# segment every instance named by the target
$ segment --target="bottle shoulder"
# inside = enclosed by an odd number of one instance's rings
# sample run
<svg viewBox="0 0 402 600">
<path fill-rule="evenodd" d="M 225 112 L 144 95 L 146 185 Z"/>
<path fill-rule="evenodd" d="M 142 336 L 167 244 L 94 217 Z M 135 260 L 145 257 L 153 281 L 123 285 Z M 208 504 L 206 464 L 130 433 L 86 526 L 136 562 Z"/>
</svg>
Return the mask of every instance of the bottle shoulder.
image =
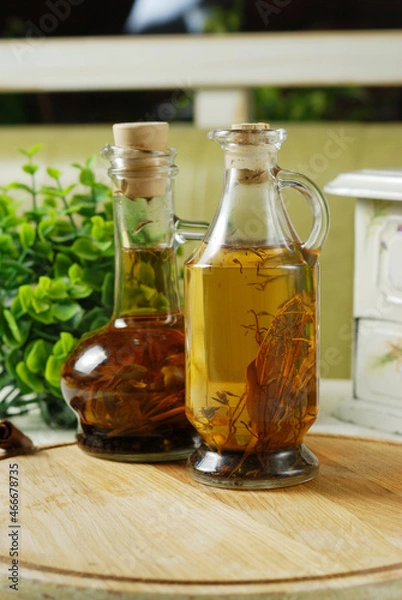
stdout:
<svg viewBox="0 0 402 600">
<path fill-rule="evenodd" d="M 300 244 L 269 246 L 234 246 L 224 245 L 214 249 L 212 245 L 202 243 L 195 251 L 186 263 L 186 267 L 202 267 L 215 266 L 225 268 L 235 268 L 239 266 L 257 266 L 266 268 L 284 266 L 302 266 L 310 264 L 310 260 L 305 251 Z"/>
<path fill-rule="evenodd" d="M 68 378 L 73 373 L 79 373 L 86 376 L 96 376 L 100 367 L 104 368 L 106 364 L 114 365 L 114 371 L 118 370 L 117 365 L 124 364 L 142 364 L 146 352 L 159 356 L 159 360 L 164 360 L 166 356 L 184 353 L 184 323 L 182 314 L 178 313 L 170 319 L 150 318 L 146 315 L 142 317 L 122 316 L 113 320 L 103 327 L 84 335 L 79 341 L 65 362 L 63 370 L 63 376 Z M 166 353 L 165 357 L 159 354 L 162 348 Z"/>
</svg>

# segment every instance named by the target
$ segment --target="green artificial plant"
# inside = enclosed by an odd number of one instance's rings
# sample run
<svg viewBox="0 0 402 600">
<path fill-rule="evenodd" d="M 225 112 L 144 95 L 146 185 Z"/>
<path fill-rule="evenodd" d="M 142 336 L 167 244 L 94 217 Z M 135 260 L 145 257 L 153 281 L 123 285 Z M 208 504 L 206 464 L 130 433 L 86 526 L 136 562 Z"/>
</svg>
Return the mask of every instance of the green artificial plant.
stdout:
<svg viewBox="0 0 402 600">
<path fill-rule="evenodd" d="M 77 420 L 63 399 L 60 388 L 60 374 L 64 360 L 82 334 L 105 324 L 110 317 L 113 305 L 114 269 L 114 243 L 111 189 L 97 180 L 93 170 L 95 157 L 88 159 L 84 165 L 74 164 L 77 169 L 77 183 L 64 188 L 60 171 L 52 167 L 46 168 L 50 184 L 38 186 L 36 174 L 39 168 L 34 159 L 41 146 L 37 145 L 27 151 L 21 150 L 26 160 L 22 168 L 27 178 L 27 182 L 13 182 L 0 188 L 0 419 L 26 413 L 34 407 L 38 407 L 45 422 L 53 426 L 64 427 L 72 426 Z M 19 207 L 22 203 L 31 205 L 25 210 Z"/>
</svg>

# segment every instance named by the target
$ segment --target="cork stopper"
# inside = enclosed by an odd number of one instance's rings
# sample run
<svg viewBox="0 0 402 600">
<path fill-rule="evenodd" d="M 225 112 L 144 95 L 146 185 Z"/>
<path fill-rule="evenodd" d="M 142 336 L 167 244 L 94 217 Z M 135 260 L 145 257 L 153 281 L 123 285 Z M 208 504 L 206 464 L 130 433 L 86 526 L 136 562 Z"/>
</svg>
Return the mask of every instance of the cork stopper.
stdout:
<svg viewBox="0 0 402 600">
<path fill-rule="evenodd" d="M 270 125 L 267 123 L 261 122 L 257 122 L 259 123 L 247 123 L 233 124 L 231 127 L 232 130 L 242 130 L 255 131 L 266 130 L 270 129 Z"/>
<path fill-rule="evenodd" d="M 264 142 L 264 137 L 256 135 L 260 132 L 262 133 L 270 129 L 270 124 L 262 122 L 256 123 L 244 123 L 234 124 L 230 127 L 232 131 L 238 132 L 234 137 L 234 142 L 241 144 L 251 144 L 256 145 Z"/>
<path fill-rule="evenodd" d="M 141 150 L 166 151 L 168 147 L 168 140 L 169 126 L 167 122 L 136 122 L 132 123 L 119 123 L 113 125 L 114 142 L 116 146 L 135 148 Z"/>
<path fill-rule="evenodd" d="M 153 151 L 164 152 L 168 150 L 168 140 L 169 126 L 167 122 L 136 122 L 132 123 L 119 123 L 113 125 L 114 142 L 116 146 L 145 151 Z M 145 154 L 141 159 L 141 166 L 135 176 L 121 180 L 119 193 L 120 192 L 126 197 L 132 200 L 138 197 L 147 198 L 164 195 L 166 188 L 166 178 L 154 176 L 154 173 L 150 171 L 147 174 L 147 168 L 151 169 L 159 166 L 161 161 L 150 155 L 148 158 Z"/>
<path fill-rule="evenodd" d="M 257 123 L 245 123 L 233 124 L 230 130 L 234 132 L 232 138 L 233 142 L 239 145 L 236 152 L 231 154 L 229 166 L 238 170 L 237 176 L 238 182 L 244 185 L 254 185 L 264 183 L 268 178 L 265 161 L 265 157 L 260 154 L 258 146 L 267 142 L 264 133 L 271 128 L 269 123 L 259 122 Z M 256 147 L 252 150 L 249 146 Z M 257 135 L 261 132 L 261 136 Z M 244 150 L 241 146 L 245 146 Z"/>
</svg>

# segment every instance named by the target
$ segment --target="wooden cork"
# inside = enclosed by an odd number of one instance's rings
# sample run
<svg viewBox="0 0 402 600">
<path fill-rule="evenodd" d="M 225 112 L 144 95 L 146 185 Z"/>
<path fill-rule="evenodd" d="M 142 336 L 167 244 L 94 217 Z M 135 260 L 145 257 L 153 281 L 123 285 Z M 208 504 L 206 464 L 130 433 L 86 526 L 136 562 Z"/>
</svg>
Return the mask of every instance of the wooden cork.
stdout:
<svg viewBox="0 0 402 600">
<path fill-rule="evenodd" d="M 134 123 L 120 123 L 113 125 L 114 142 L 116 146 L 135 148 L 141 150 L 162 151 L 166 151 L 168 147 L 168 140 L 169 126 L 167 122 L 136 122 Z"/>
<path fill-rule="evenodd" d="M 165 122 L 136 122 L 134 123 L 120 123 L 113 125 L 114 142 L 116 146 L 123 147 L 145 151 L 151 151 L 165 152 L 168 148 L 168 142 L 169 124 Z M 137 174 L 133 169 L 133 177 L 121 180 L 119 192 L 129 199 L 133 200 L 138 197 L 148 198 L 164 195 L 166 188 L 166 177 L 164 174 L 158 177 L 154 169 L 160 165 L 160 160 L 151 155 L 148 158 L 145 154 L 141 159 L 141 163 L 138 167 Z M 147 168 L 153 170 L 147 173 Z"/>
<path fill-rule="evenodd" d="M 268 123 L 263 122 L 260 122 L 256 123 L 247 123 L 233 124 L 230 129 L 237 130 L 242 130 L 255 131 L 266 130 L 270 129 L 270 124 Z"/>
<path fill-rule="evenodd" d="M 234 137 L 234 142 L 241 144 L 249 144 L 256 145 L 263 142 L 265 136 L 261 136 L 255 135 L 260 132 L 264 135 L 264 132 L 270 129 L 270 124 L 262 122 L 256 123 L 246 123 L 234 124 L 231 126 L 231 130 L 238 133 Z"/>
<path fill-rule="evenodd" d="M 238 145 L 235 152 L 230 154 L 229 167 L 238 169 L 238 182 L 244 185 L 254 185 L 264 183 L 269 178 L 266 169 L 266 160 L 265 156 L 261 154 L 259 145 L 267 142 L 266 141 L 264 134 L 271 126 L 267 123 L 260 122 L 256 123 L 241 123 L 232 125 L 231 129 L 234 133 L 231 137 L 234 143 Z M 254 150 L 249 146 L 255 146 Z M 261 136 L 257 135 L 260 131 Z M 244 150 L 241 146 L 245 146 Z"/>
</svg>

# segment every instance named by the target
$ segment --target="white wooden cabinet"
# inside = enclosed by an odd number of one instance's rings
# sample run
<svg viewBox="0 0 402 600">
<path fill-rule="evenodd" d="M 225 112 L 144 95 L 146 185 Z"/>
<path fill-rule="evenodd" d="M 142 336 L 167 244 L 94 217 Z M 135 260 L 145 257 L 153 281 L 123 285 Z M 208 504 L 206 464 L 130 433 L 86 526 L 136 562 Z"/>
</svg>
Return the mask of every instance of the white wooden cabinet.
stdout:
<svg viewBox="0 0 402 600">
<path fill-rule="evenodd" d="M 324 189 L 331 194 L 357 197 L 355 215 L 354 310 L 354 341 L 353 374 L 354 388 L 353 397 L 339 407 L 338 416 L 357 424 L 402 434 L 402 170 L 368 170 L 341 174 Z"/>
</svg>

